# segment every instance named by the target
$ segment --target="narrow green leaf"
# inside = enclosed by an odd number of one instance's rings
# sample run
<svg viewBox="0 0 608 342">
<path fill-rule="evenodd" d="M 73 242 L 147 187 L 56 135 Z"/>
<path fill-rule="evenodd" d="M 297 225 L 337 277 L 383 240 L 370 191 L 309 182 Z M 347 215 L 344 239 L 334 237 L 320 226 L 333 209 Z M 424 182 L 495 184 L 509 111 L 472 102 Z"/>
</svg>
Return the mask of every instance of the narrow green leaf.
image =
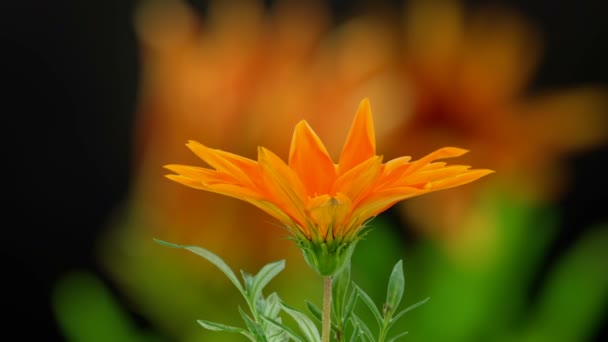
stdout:
<svg viewBox="0 0 608 342">
<path fill-rule="evenodd" d="M 204 258 L 213 264 L 221 270 L 231 281 L 244 296 L 246 295 L 244 289 L 234 272 L 230 268 L 220 257 L 213 253 L 201 247 L 195 246 L 173 244 L 159 239 L 154 239 L 154 241 L 162 245 L 174 248 L 186 249 Z"/>
<path fill-rule="evenodd" d="M 229 326 L 218 323 L 208 321 L 204 320 L 197 320 L 198 323 L 204 328 L 211 331 L 221 331 L 225 332 L 238 333 L 243 335 L 247 337 L 252 341 L 256 341 L 252 335 L 246 330 L 241 328 Z"/>
<path fill-rule="evenodd" d="M 427 297 L 427 298 L 408 307 L 402 310 L 392 318 L 387 327 L 387 330 L 402 316 L 406 313 L 426 303 L 430 298 L 431 297 Z"/>
<path fill-rule="evenodd" d="M 280 299 L 277 293 L 273 291 L 266 299 L 265 307 L 263 312 L 263 316 L 264 315 L 273 319 L 277 317 L 281 309 L 280 303 Z"/>
<path fill-rule="evenodd" d="M 353 290 L 350 294 L 349 298 L 345 305 L 343 310 L 344 314 L 342 318 L 343 322 L 345 322 L 349 320 L 351 314 L 353 313 L 357 300 L 358 296 L 357 295 L 357 291 Z"/>
<path fill-rule="evenodd" d="M 359 296 L 368 307 L 376 319 L 379 326 L 382 326 L 383 322 L 383 318 L 377 307 L 374 303 L 370 296 L 364 292 L 361 288 L 354 284 L 353 284 Z"/>
<path fill-rule="evenodd" d="M 252 288 L 254 280 L 254 277 L 250 274 L 242 270 L 240 270 L 242 277 L 244 281 L 244 287 L 247 294 L 249 294 L 252 292 Z"/>
<path fill-rule="evenodd" d="M 406 331 L 396 335 L 387 341 L 388 342 L 393 342 L 402 337 L 408 334 L 408 332 Z"/>
<path fill-rule="evenodd" d="M 358 337 L 362 337 L 359 335 L 363 334 L 360 327 L 358 325 L 354 325 L 351 337 L 349 340 L 349 342 L 356 342 Z"/>
<path fill-rule="evenodd" d="M 267 339 L 264 331 L 262 326 L 260 324 L 256 322 L 243 311 L 239 305 L 238 309 L 240 314 L 249 330 L 254 337 L 256 342 L 267 342 Z"/>
<path fill-rule="evenodd" d="M 374 338 L 372 333 L 368 326 L 355 314 L 353 312 L 351 319 L 353 326 L 361 330 L 361 334 L 360 335 L 366 338 L 370 341 L 374 341 Z"/>
<path fill-rule="evenodd" d="M 283 302 L 280 303 L 284 311 L 288 313 L 296 322 L 306 338 L 307 341 L 312 342 L 317 342 L 321 341 L 320 333 L 317 327 L 313 321 L 305 314 L 296 309 L 289 306 Z"/>
<path fill-rule="evenodd" d="M 267 320 L 270 323 L 281 329 L 291 338 L 295 341 L 298 342 L 306 342 L 305 340 L 289 327 L 274 319 L 264 316 L 263 315 L 263 319 Z"/>
<path fill-rule="evenodd" d="M 271 328 L 272 330 L 268 338 L 268 342 L 288 342 L 290 339 L 288 334 L 281 328 L 277 326 L 273 325 L 269 322 L 265 322 L 266 325 L 266 323 L 273 326 Z"/>
<path fill-rule="evenodd" d="M 346 299 L 346 295 L 349 283 L 350 283 L 350 262 L 347 262 L 343 269 L 334 277 L 332 284 L 332 298 L 333 296 L 332 304 L 334 311 L 336 319 L 342 321 L 342 317 L 344 303 Z"/>
<path fill-rule="evenodd" d="M 390 276 L 387 290 L 387 294 L 386 303 L 388 306 L 384 316 L 390 317 L 400 304 L 404 291 L 405 284 L 403 271 L 402 260 L 399 260 L 394 267 Z"/>
<path fill-rule="evenodd" d="M 261 295 L 262 291 L 267 284 L 279 273 L 285 268 L 285 260 L 281 260 L 265 265 L 253 278 L 253 283 L 251 289 L 249 293 L 251 301 L 254 301 Z"/>
<path fill-rule="evenodd" d="M 312 316 L 320 322 L 322 322 L 322 313 L 320 309 L 313 303 L 307 300 L 305 300 L 305 303 L 309 311 L 311 312 Z"/>
</svg>

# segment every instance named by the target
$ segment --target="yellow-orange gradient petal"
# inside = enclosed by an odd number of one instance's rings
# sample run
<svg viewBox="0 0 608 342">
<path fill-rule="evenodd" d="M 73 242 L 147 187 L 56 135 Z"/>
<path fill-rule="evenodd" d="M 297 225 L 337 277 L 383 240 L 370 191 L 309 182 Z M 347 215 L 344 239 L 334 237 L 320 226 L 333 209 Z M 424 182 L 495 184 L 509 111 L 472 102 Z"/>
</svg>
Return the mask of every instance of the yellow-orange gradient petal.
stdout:
<svg viewBox="0 0 608 342">
<path fill-rule="evenodd" d="M 187 147 L 193 151 L 196 155 L 218 171 L 232 175 L 234 178 L 253 186 L 253 182 L 249 176 L 257 176 L 257 165 L 255 161 L 230 153 L 220 150 L 209 148 L 195 141 L 188 141 Z"/>
<path fill-rule="evenodd" d="M 376 148 L 375 135 L 370 104 L 368 99 L 364 99 L 360 104 L 353 123 L 350 129 L 339 160 L 338 173 L 339 175 L 343 174 L 355 166 L 368 159 L 376 155 Z"/>
<path fill-rule="evenodd" d="M 322 239 L 325 240 L 328 236 L 328 232 L 331 232 L 332 237 L 340 234 L 340 231 L 352 209 L 352 204 L 349 198 L 345 194 L 339 193 L 334 196 L 326 195 L 317 196 L 309 201 L 307 210 L 310 216 L 312 223 L 317 227 Z"/>
<path fill-rule="evenodd" d="M 339 177 L 335 182 L 332 187 L 331 193 L 334 194 L 340 192 L 346 194 L 352 201 L 355 206 L 361 196 L 365 195 L 370 189 L 371 185 L 378 176 L 381 168 L 382 158 L 381 156 L 374 156 L 361 163 Z"/>
<path fill-rule="evenodd" d="M 306 227 L 305 203 L 306 193 L 303 185 L 294 171 L 288 167 L 289 166 L 275 154 L 264 147 L 258 147 L 258 163 L 260 167 L 261 175 L 261 180 L 264 187 L 263 189 L 268 199 L 276 204 L 282 209 L 300 225 Z"/>
<path fill-rule="evenodd" d="M 307 194 L 312 197 L 322 194 L 328 193 L 332 182 L 334 181 L 336 173 L 335 167 L 325 147 L 319 138 L 305 120 L 297 124 L 294 132 L 289 155 L 289 166 L 298 176 L 306 189 Z"/>
</svg>

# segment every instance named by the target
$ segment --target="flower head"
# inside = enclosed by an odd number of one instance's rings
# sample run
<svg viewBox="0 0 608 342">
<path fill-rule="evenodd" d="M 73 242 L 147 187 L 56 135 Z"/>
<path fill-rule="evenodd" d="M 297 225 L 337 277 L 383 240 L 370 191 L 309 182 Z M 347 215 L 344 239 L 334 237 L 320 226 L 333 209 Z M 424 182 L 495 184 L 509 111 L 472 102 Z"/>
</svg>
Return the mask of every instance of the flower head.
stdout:
<svg viewBox="0 0 608 342">
<path fill-rule="evenodd" d="M 501 171 L 489 181 L 406 202 L 400 207 L 409 226 L 431 236 L 449 248 L 455 247 L 467 254 L 477 249 L 485 251 L 488 245 L 486 235 L 492 222 L 486 221 L 481 234 L 470 221 L 478 219 L 483 196 L 498 191 L 507 196 L 528 202 L 544 203 L 558 199 L 567 187 L 568 176 L 567 157 L 605 143 L 608 137 L 608 90 L 605 86 L 589 85 L 574 87 L 531 87 L 534 74 L 538 69 L 544 50 L 542 36 L 538 28 L 518 12 L 507 7 L 487 6 L 468 6 L 462 1 L 427 1 L 413 0 L 404 8 L 400 39 L 403 53 L 395 71 L 408 86 L 402 95 L 410 100 L 409 108 L 401 108 L 402 122 L 389 133 L 378 137 L 386 155 L 399 155 L 405 152 L 416 156 L 449 143 L 476 151 L 463 159 L 463 164 L 476 165 L 482 162 L 485 167 Z M 472 249 L 469 241 L 483 241 Z M 405 139 L 416 144 L 403 144 Z"/>
<path fill-rule="evenodd" d="M 309 264 L 322 275 L 332 275 L 348 260 L 366 222 L 399 201 L 433 191 L 466 184 L 494 171 L 483 169 L 470 170 L 468 166 L 458 165 L 447 166 L 445 162 L 435 162 L 439 159 L 461 156 L 468 151 L 459 148 L 449 147 L 439 149 L 416 161 L 410 161 L 411 157 L 402 157 L 383 163 L 382 156 L 376 154 L 375 135 L 369 101 L 365 98 L 360 105 L 337 164 L 333 162 L 322 142 L 305 120 L 296 125 L 291 144 L 288 163 L 266 148 L 259 146 L 257 161 L 219 150 L 212 149 L 192 140 L 186 145 L 212 168 L 172 164 L 164 166 L 177 174 L 166 175 L 170 179 L 188 186 L 233 197 L 250 203 L 277 219 L 292 233 L 295 240 L 302 249 Z"/>
</svg>

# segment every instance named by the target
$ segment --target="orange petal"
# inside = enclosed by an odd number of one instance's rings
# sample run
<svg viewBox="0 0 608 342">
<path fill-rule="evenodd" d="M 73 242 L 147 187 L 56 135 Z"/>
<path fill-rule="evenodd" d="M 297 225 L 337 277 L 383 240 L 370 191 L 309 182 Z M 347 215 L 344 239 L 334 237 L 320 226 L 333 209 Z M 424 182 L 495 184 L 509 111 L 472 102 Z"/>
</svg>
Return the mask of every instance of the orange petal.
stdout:
<svg viewBox="0 0 608 342">
<path fill-rule="evenodd" d="M 177 175 L 169 174 L 171 175 L 165 175 L 165 177 L 171 180 L 189 187 L 202 190 L 208 190 L 208 189 L 203 183 L 201 180 L 190 178 L 185 176 Z"/>
<path fill-rule="evenodd" d="M 349 132 L 339 160 L 338 175 L 343 174 L 357 165 L 376 155 L 375 135 L 371 110 L 369 101 L 366 97 L 360 104 L 355 118 Z"/>
<path fill-rule="evenodd" d="M 239 183 L 230 175 L 224 174 L 214 170 L 203 168 L 185 165 L 170 164 L 163 167 L 178 174 L 206 184 L 213 183 L 221 182 L 230 183 Z"/>
<path fill-rule="evenodd" d="M 209 148 L 195 141 L 191 140 L 186 144 L 196 155 L 218 171 L 232 175 L 235 179 L 239 179 L 243 183 L 253 184 L 253 183 L 247 173 L 252 174 L 257 173 L 257 166 L 255 161 L 233 154 L 223 151 Z"/>
<path fill-rule="evenodd" d="M 362 199 L 353 212 L 352 216 L 353 218 L 352 227 L 355 228 L 371 218 L 386 210 L 399 201 L 419 195 L 425 192 L 425 189 L 410 187 L 396 187 L 373 193 Z"/>
<path fill-rule="evenodd" d="M 462 174 L 467 172 L 470 167 L 461 165 L 453 165 L 433 170 L 419 171 L 406 177 L 404 177 L 393 184 L 392 185 L 397 187 L 402 186 L 410 186 L 414 184 L 417 184 L 435 181 L 452 177 Z"/>
<path fill-rule="evenodd" d="M 306 189 L 308 195 L 312 197 L 329 192 L 329 188 L 335 179 L 336 176 L 335 167 L 325 147 L 319 138 L 306 121 L 302 121 L 296 125 L 292 140 L 289 157 L 289 166 L 299 177 Z"/>
<path fill-rule="evenodd" d="M 469 151 L 464 149 L 453 147 L 444 147 L 432 152 L 418 160 L 412 162 L 410 166 L 403 176 L 408 175 L 426 166 L 430 163 L 438 159 L 452 158 L 461 156 L 467 153 Z"/>
<path fill-rule="evenodd" d="M 474 169 L 461 174 L 457 175 L 453 177 L 442 179 L 435 181 L 431 182 L 432 190 L 430 191 L 435 191 L 449 188 L 465 184 L 476 180 L 482 177 L 495 172 L 496 171 L 485 169 Z"/>
<path fill-rule="evenodd" d="M 339 192 L 344 194 L 350 198 L 354 205 L 359 201 L 360 197 L 366 194 L 371 189 L 377 178 L 380 172 L 382 160 L 382 156 L 372 156 L 372 157 L 358 165 L 339 177 L 338 178 L 333 185 L 330 193 L 334 194 Z"/>
<path fill-rule="evenodd" d="M 378 180 L 374 186 L 375 188 L 382 187 L 392 184 L 394 181 L 398 180 L 405 171 L 410 167 L 410 163 L 411 157 L 407 156 L 403 157 L 396 158 L 382 165 L 381 171 L 381 175 Z"/>
<path fill-rule="evenodd" d="M 324 239 L 326 238 L 329 230 L 332 229 L 334 238 L 343 225 L 346 219 L 351 210 L 352 203 L 346 195 L 340 193 L 333 197 L 327 194 L 315 197 L 309 201 L 307 210 L 309 214 L 310 219 L 319 230 L 320 235 Z"/>
<path fill-rule="evenodd" d="M 291 169 L 277 156 L 269 150 L 263 147 L 258 147 L 258 163 L 260 167 L 261 175 L 261 180 L 263 183 L 263 189 L 269 200 L 274 203 L 297 221 L 301 226 L 306 226 L 306 217 L 304 213 L 304 202 L 306 197 L 306 193 L 304 187 L 295 172 Z"/>
</svg>

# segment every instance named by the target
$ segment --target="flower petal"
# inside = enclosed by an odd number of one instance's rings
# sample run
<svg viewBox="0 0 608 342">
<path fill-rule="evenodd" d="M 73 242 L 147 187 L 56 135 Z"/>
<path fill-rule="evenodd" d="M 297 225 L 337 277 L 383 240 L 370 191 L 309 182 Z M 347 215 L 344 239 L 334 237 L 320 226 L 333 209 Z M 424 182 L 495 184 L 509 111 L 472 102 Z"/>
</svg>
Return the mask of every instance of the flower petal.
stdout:
<svg viewBox="0 0 608 342">
<path fill-rule="evenodd" d="M 258 171 L 257 165 L 255 161 L 230 153 L 221 150 L 209 148 L 195 141 L 191 140 L 185 145 L 190 149 L 200 158 L 218 171 L 232 175 L 235 179 L 239 179 L 242 183 L 246 183 L 252 187 L 253 182 L 249 175 L 257 175 Z"/>
<path fill-rule="evenodd" d="M 303 227 L 306 227 L 306 216 L 304 212 L 304 205 L 306 194 L 304 187 L 295 172 L 291 169 L 277 156 L 269 150 L 263 147 L 258 147 L 258 163 L 260 167 L 263 190 L 268 199 L 274 203 Z"/>
<path fill-rule="evenodd" d="M 411 186 L 414 184 L 419 184 L 423 183 L 436 181 L 453 177 L 467 172 L 470 167 L 471 166 L 455 165 L 445 167 L 432 170 L 419 171 L 406 177 L 403 177 L 391 185 L 397 187 L 406 186 Z"/>
<path fill-rule="evenodd" d="M 340 157 L 338 168 L 338 175 L 342 175 L 357 165 L 376 155 L 376 150 L 375 135 L 371 110 L 369 101 L 366 97 L 360 104 L 355 118 L 349 132 Z"/>
<path fill-rule="evenodd" d="M 352 204 L 350 200 L 346 195 L 339 193 L 335 197 L 325 194 L 314 198 L 309 201 L 307 210 L 311 220 L 318 229 L 322 238 L 325 240 L 330 229 L 334 232 L 332 237 L 336 237 L 340 232 L 344 225 L 346 220 L 352 209 Z"/>
<path fill-rule="evenodd" d="M 187 177 L 205 184 L 222 182 L 227 183 L 239 183 L 233 176 L 213 170 L 199 167 L 184 165 L 170 164 L 163 167 L 174 172 L 182 176 Z"/>
<path fill-rule="evenodd" d="M 340 176 L 338 178 L 333 185 L 330 194 L 342 193 L 349 197 L 353 203 L 353 205 L 356 205 L 360 198 L 370 191 L 377 178 L 380 173 L 382 162 L 382 156 L 372 156 L 372 157 L 356 166 Z"/>
<path fill-rule="evenodd" d="M 431 181 L 431 191 L 435 191 L 449 188 L 465 184 L 476 180 L 482 177 L 495 172 L 496 171 L 485 169 L 474 169 L 457 175 L 453 177 L 441 179 L 436 181 Z"/>
<path fill-rule="evenodd" d="M 403 173 L 410 167 L 410 163 L 411 157 L 406 156 L 393 159 L 386 163 L 381 166 L 381 174 L 374 186 L 375 188 L 379 188 L 384 187 L 391 184 L 395 181 L 400 178 Z"/>
<path fill-rule="evenodd" d="M 406 176 L 413 173 L 426 166 L 430 163 L 438 159 L 443 159 L 448 158 L 459 157 L 467 153 L 469 151 L 464 149 L 453 147 L 444 147 L 432 152 L 418 160 L 412 162 L 410 166 L 406 172 L 401 176 Z"/>
<path fill-rule="evenodd" d="M 355 229 L 371 218 L 383 212 L 399 201 L 409 198 L 417 196 L 426 192 L 426 189 L 413 187 L 395 187 L 393 188 L 387 189 L 369 194 L 369 195 L 361 200 L 352 213 L 350 226 L 355 228 Z"/>
<path fill-rule="evenodd" d="M 319 138 L 306 121 L 302 121 L 296 125 L 292 140 L 289 157 L 289 166 L 299 177 L 306 189 L 308 195 L 312 197 L 322 194 L 328 193 L 331 185 L 336 177 L 336 172 L 335 167 L 325 147 Z"/>
</svg>

